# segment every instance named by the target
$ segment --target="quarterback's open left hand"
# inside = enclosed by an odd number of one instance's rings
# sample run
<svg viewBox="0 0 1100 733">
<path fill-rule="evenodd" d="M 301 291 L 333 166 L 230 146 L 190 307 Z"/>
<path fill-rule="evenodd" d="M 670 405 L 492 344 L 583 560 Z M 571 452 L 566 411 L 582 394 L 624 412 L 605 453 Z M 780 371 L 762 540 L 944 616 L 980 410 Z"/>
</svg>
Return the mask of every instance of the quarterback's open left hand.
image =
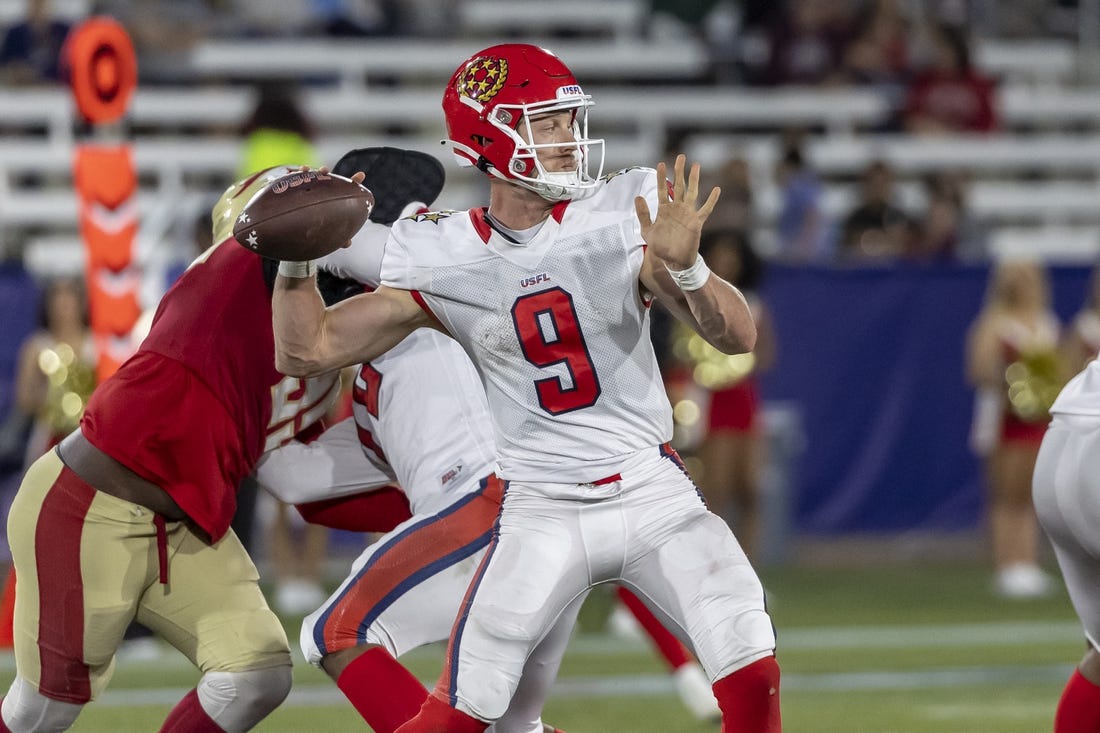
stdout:
<svg viewBox="0 0 1100 733">
<path fill-rule="evenodd" d="M 635 207 L 644 240 L 654 253 L 673 270 L 687 269 L 694 264 L 698 251 L 700 234 L 704 223 L 713 210 L 719 198 L 720 188 L 714 187 L 706 200 L 698 209 L 700 165 L 693 163 L 685 183 L 686 156 L 682 154 L 677 156 L 674 166 L 673 190 L 671 197 L 668 190 L 665 164 L 661 162 L 656 166 L 658 207 L 656 217 L 652 217 L 645 199 L 641 197 L 635 197 Z"/>
</svg>

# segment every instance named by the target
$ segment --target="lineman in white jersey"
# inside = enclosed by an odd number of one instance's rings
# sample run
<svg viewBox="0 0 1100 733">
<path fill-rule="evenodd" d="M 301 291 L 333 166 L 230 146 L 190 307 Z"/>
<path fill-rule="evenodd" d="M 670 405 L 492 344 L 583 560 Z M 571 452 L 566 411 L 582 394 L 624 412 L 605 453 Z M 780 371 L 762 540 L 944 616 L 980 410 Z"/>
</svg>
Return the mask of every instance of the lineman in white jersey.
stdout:
<svg viewBox="0 0 1100 733">
<path fill-rule="evenodd" d="M 1064 689 L 1056 713 L 1054 731 L 1060 733 L 1100 730 L 1100 654 L 1097 650 L 1100 639 L 1100 360 L 1094 359 L 1064 387 L 1051 408 L 1052 420 L 1042 441 L 1033 476 L 1033 500 L 1040 523 L 1050 538 L 1074 608 L 1084 628 L 1089 648 Z"/>
<path fill-rule="evenodd" d="M 348 576 L 327 601 L 303 621 L 300 644 L 308 661 L 327 672 L 375 731 L 391 731 L 416 713 L 428 692 L 393 660 L 414 648 L 447 639 L 475 570 L 488 545 L 501 499 L 501 482 L 494 477 L 494 452 L 488 409 L 478 376 L 456 342 L 440 333 L 424 329 L 412 333 L 395 348 L 359 368 L 353 388 L 353 417 L 341 422 L 310 444 L 293 443 L 264 457 L 256 474 L 260 483 L 288 503 L 300 504 L 398 483 L 407 496 L 413 516 L 366 548 L 353 564 Z M 570 617 L 534 656 L 509 710 L 494 726 L 501 733 L 543 733 L 540 713 L 573 623 Z"/>
<path fill-rule="evenodd" d="M 591 103 L 560 59 L 535 46 L 508 44 L 483 50 L 458 68 L 443 97 L 449 137 L 455 152 L 490 175 L 490 206 L 462 214 L 427 214 L 394 226 L 383 262 L 383 288 L 326 310 L 315 289 L 310 263 L 284 263 L 277 281 L 274 311 L 278 364 L 285 373 L 308 375 L 374 358 L 420 327 L 434 327 L 457 338 L 480 371 L 496 432 L 505 496 L 495 533 L 453 630 L 447 664 L 435 693 L 401 731 L 481 731 L 504 713 L 528 655 L 595 582 L 620 582 L 634 590 L 664 621 L 691 641 L 713 684 L 726 731 L 780 731 L 779 670 L 774 658 L 775 638 L 759 580 L 724 521 L 709 513 L 667 443 L 672 423 L 649 337 L 648 304 L 653 296 L 725 353 L 748 352 L 755 341 L 755 327 L 741 293 L 709 271 L 697 255 L 700 228 L 718 200 L 716 190 L 699 206 L 698 165 L 686 176 L 683 155 L 676 160 L 672 197 L 664 186 L 665 165 L 595 179 L 587 175 L 587 160 L 599 143 L 586 138 L 585 112 Z"/>
</svg>

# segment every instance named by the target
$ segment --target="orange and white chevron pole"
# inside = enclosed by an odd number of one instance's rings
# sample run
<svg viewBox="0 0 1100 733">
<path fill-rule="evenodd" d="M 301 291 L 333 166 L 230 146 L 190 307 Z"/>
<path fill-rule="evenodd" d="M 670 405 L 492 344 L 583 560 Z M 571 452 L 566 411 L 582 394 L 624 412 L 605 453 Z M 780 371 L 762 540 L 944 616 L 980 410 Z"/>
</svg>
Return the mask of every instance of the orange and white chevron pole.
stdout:
<svg viewBox="0 0 1100 733">
<path fill-rule="evenodd" d="M 86 278 L 91 326 L 97 349 L 96 383 L 102 382 L 115 371 L 133 350 L 129 335 L 141 312 L 139 296 L 142 276 L 133 261 L 133 248 L 138 222 L 135 194 L 137 182 L 131 147 L 117 132 L 137 83 L 136 57 L 129 35 L 116 20 L 97 16 L 72 29 L 63 51 L 79 116 L 92 129 L 87 141 L 78 145 L 74 154 L 74 181 L 79 203 L 79 224 L 87 255 Z M 13 647 L 13 617 L 17 578 L 12 566 L 0 592 L 0 649 Z"/>
<path fill-rule="evenodd" d="M 136 195 L 137 177 L 130 143 L 120 129 L 137 82 L 137 60 L 130 37 L 122 25 L 109 17 L 93 17 L 72 30 L 64 49 L 77 111 L 91 131 L 74 151 L 73 174 L 79 205 L 79 224 L 87 255 L 86 278 L 91 326 L 97 347 L 97 384 L 109 377 L 134 350 L 129 336 L 141 313 L 140 294 L 142 276 L 133 256 L 138 224 Z"/>
</svg>

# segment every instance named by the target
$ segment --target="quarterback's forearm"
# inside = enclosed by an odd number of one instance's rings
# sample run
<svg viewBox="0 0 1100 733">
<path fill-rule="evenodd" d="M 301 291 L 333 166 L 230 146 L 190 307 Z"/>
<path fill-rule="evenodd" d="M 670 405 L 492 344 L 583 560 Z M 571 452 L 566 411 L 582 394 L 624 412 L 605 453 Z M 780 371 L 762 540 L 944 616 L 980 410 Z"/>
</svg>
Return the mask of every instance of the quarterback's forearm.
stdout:
<svg viewBox="0 0 1100 733">
<path fill-rule="evenodd" d="M 319 357 L 325 317 L 325 305 L 317 288 L 315 277 L 286 277 L 280 274 L 276 279 L 272 301 L 273 325 L 276 368 L 282 373 L 290 376 L 307 377 L 331 371 L 334 367 L 325 365 Z"/>
<path fill-rule="evenodd" d="M 757 333 L 755 323 L 743 295 L 728 282 L 709 272 L 703 285 L 694 290 L 683 290 L 676 283 L 663 262 L 647 253 L 640 276 L 643 287 L 658 298 L 674 316 L 691 327 L 714 347 L 727 354 L 745 353 L 754 349 Z"/>
<path fill-rule="evenodd" d="M 752 351 L 756 344 L 757 330 L 746 300 L 739 290 L 726 281 L 712 273 L 705 284 L 700 289 L 684 292 L 685 301 L 698 325 L 698 333 L 717 349 L 727 354 L 746 353 Z"/>
<path fill-rule="evenodd" d="M 289 376 L 314 376 L 345 367 L 373 360 L 399 343 L 416 328 L 434 325 L 408 291 L 381 286 L 373 292 L 354 296 L 326 309 L 312 278 L 280 277 L 276 279 L 273 301 L 273 319 L 276 353 L 276 369 Z"/>
</svg>

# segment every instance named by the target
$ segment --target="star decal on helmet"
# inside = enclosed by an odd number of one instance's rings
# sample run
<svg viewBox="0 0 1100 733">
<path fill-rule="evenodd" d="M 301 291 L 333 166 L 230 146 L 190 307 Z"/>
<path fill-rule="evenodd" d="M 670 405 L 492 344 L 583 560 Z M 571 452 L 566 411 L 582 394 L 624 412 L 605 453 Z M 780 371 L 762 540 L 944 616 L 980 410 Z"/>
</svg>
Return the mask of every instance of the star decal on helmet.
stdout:
<svg viewBox="0 0 1100 733">
<path fill-rule="evenodd" d="M 456 81 L 456 89 L 459 94 L 483 103 L 490 100 L 499 93 L 505 82 L 508 72 L 508 63 L 506 59 L 495 57 L 479 57 L 470 62 Z"/>
</svg>

